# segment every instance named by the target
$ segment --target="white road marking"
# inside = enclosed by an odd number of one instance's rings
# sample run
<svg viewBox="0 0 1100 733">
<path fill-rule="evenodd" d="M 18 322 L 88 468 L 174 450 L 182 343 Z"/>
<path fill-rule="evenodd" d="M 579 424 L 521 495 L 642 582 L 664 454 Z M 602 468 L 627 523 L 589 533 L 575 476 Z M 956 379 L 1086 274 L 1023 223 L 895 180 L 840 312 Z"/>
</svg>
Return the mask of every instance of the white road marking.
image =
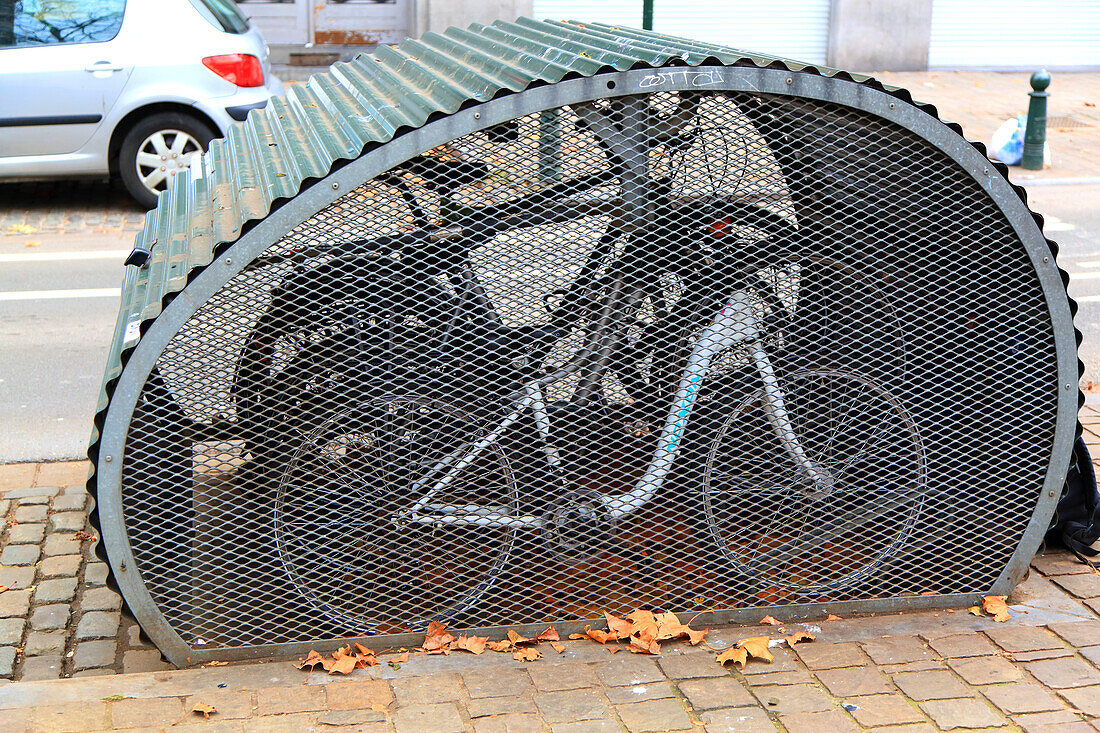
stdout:
<svg viewBox="0 0 1100 733">
<path fill-rule="evenodd" d="M 87 289 L 49 290 L 0 292 L 0 301 L 18 301 L 52 299 L 72 299 L 87 298 L 120 297 L 121 293 L 121 288 L 93 288 Z"/>
<path fill-rule="evenodd" d="M 1079 303 L 1083 303 L 1100 302 L 1100 295 L 1089 295 L 1087 296 L 1081 296 L 1075 297 L 1071 296 L 1075 302 Z"/>
<path fill-rule="evenodd" d="M 1100 267 L 1100 260 L 1093 260 L 1091 261 L 1086 261 L 1078 262 L 1077 265 L 1082 267 L 1086 267 L 1093 268 Z"/>
<path fill-rule="evenodd" d="M 1075 280 L 1081 280 L 1100 279 L 1100 272 L 1086 272 L 1082 273 L 1070 273 L 1069 275 L 1071 282 Z"/>
<path fill-rule="evenodd" d="M 9 262 L 33 262 L 104 259 L 124 259 L 132 250 L 107 250 L 105 251 L 66 252 L 43 252 L 8 254 L 0 254 L 0 263 Z"/>
</svg>

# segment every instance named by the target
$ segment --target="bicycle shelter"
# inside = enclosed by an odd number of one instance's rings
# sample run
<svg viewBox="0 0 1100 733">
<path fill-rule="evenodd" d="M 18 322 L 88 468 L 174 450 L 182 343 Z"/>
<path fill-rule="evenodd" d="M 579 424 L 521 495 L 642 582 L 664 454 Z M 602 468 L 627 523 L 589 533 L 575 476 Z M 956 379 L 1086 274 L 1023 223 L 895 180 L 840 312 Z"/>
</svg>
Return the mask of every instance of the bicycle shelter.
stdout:
<svg viewBox="0 0 1100 733">
<path fill-rule="evenodd" d="M 431 619 L 467 629 L 578 630 L 607 610 L 710 611 L 706 623 L 972 604 L 980 595 L 1008 593 L 1019 581 L 1051 520 L 1069 462 L 1080 398 L 1072 304 L 1051 243 L 1006 171 L 927 104 L 871 78 L 627 28 L 523 19 L 424 35 L 335 66 L 251 115 L 208 151 L 150 213 L 126 267 L 122 302 L 91 444 L 93 513 L 114 583 L 146 633 L 177 666 L 303 650 L 348 637 L 373 646 L 416 645 Z"/>
</svg>

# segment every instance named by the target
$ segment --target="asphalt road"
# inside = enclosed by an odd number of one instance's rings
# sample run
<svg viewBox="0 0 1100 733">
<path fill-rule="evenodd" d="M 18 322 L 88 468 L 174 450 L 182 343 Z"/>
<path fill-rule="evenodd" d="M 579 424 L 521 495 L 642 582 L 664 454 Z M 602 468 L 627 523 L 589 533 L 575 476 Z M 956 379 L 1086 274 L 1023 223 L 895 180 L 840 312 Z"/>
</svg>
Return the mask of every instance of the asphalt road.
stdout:
<svg viewBox="0 0 1100 733">
<path fill-rule="evenodd" d="M 85 455 L 107 351 L 118 308 L 123 259 L 131 244 L 132 235 L 20 235 L 0 231 L 0 462 L 74 459 Z M 1100 184 L 1084 185 L 1034 186 L 1029 189 L 1031 206 L 1047 217 L 1047 235 L 1061 244 L 1061 266 L 1073 275 L 1069 291 L 1081 305 L 1076 325 L 1085 333 L 1081 353 L 1086 366 L 1085 382 L 1094 381 L 1100 387 Z"/>
</svg>

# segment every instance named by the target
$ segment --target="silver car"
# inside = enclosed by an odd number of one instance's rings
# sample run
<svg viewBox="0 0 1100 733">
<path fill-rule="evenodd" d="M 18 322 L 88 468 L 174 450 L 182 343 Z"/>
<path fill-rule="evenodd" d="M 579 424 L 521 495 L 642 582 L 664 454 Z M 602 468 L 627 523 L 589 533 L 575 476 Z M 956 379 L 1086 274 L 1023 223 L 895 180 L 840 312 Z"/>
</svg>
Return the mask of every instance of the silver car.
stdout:
<svg viewBox="0 0 1100 733">
<path fill-rule="evenodd" d="M 148 208 L 213 138 L 224 135 L 230 125 L 283 92 L 282 83 L 271 74 L 266 42 L 230 0 L 14 0 L 0 0 L 0 180 L 117 175 L 134 198 Z"/>
</svg>

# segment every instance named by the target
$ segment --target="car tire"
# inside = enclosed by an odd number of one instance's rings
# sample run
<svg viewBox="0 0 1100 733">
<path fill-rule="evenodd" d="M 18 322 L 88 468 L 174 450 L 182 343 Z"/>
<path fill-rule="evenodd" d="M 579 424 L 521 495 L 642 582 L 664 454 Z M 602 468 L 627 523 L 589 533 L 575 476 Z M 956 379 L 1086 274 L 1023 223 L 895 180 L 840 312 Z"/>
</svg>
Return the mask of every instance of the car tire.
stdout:
<svg viewBox="0 0 1100 733">
<path fill-rule="evenodd" d="M 150 209 L 156 205 L 157 194 L 171 185 L 171 181 L 190 164 L 186 157 L 205 150 L 216 134 L 209 125 L 190 115 L 176 112 L 161 112 L 142 119 L 127 132 L 119 149 L 117 169 L 127 192 L 143 207 Z M 162 166 L 154 165 L 157 157 L 161 158 Z"/>
</svg>

